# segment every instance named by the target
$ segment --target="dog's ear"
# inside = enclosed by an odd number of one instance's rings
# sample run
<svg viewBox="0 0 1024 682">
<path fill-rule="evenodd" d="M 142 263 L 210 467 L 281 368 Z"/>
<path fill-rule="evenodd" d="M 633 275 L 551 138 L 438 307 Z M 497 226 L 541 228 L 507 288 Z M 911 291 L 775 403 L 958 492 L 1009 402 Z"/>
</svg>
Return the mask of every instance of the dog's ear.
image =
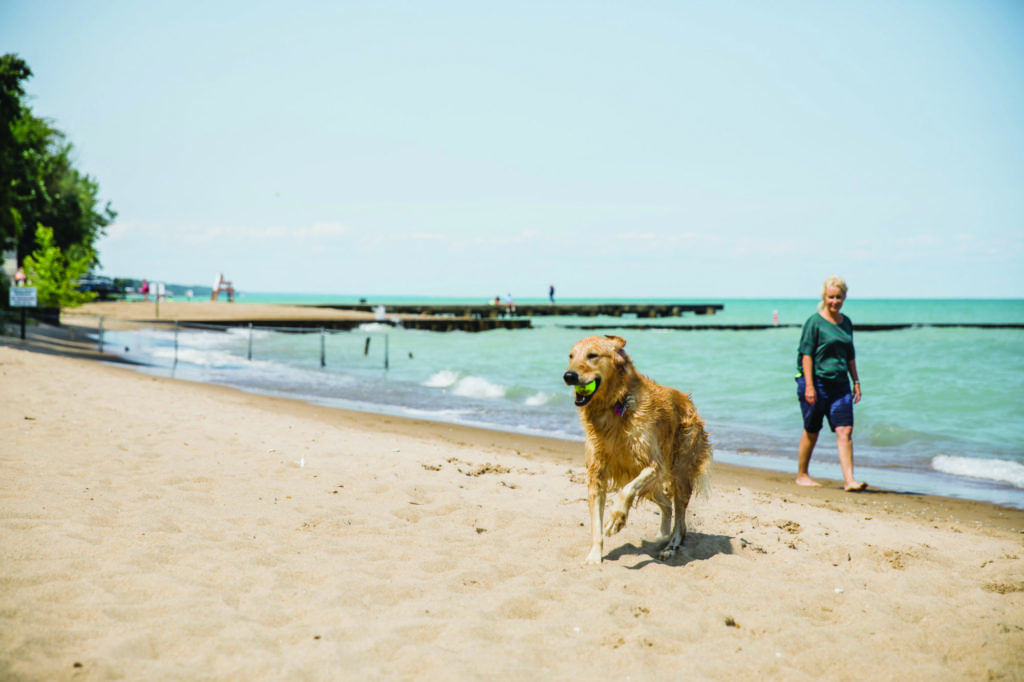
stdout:
<svg viewBox="0 0 1024 682">
<path fill-rule="evenodd" d="M 612 335 L 605 335 L 605 338 L 609 340 L 621 361 L 621 365 L 629 362 L 629 358 L 624 349 L 625 344 L 626 346 L 626 340 L 621 337 Z"/>
<path fill-rule="evenodd" d="M 617 351 L 621 351 L 626 344 L 626 340 L 618 336 L 610 335 L 605 335 L 605 338 L 611 341 L 614 347 Z"/>
</svg>

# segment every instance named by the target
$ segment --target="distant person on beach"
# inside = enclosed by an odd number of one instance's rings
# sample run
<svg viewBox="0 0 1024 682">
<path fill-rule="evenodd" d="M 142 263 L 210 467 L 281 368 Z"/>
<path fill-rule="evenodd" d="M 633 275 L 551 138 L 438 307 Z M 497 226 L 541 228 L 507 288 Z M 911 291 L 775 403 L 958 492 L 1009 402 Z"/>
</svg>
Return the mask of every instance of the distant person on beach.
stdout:
<svg viewBox="0 0 1024 682">
<path fill-rule="evenodd" d="M 797 392 L 803 418 L 804 427 L 798 450 L 798 473 L 796 484 L 806 486 L 820 486 L 808 473 L 810 460 L 825 418 L 837 437 L 838 454 L 846 491 L 858 491 L 866 489 L 868 484 L 857 481 L 854 476 L 852 432 L 854 421 L 853 405 L 859 402 L 862 396 L 855 358 L 852 321 L 840 312 L 848 290 L 846 282 L 838 276 L 831 276 L 824 281 L 819 309 L 804 324 L 798 349 L 797 372 Z M 851 392 L 850 377 L 854 381 Z"/>
<path fill-rule="evenodd" d="M 549 301 L 552 306 L 555 302 L 555 288 L 553 284 L 552 284 L 550 285 L 549 286 Z"/>
<path fill-rule="evenodd" d="M 515 314 L 516 310 L 515 303 L 511 293 L 507 293 L 505 300 L 505 306 L 506 314 Z"/>
<path fill-rule="evenodd" d="M 140 288 L 140 293 L 142 294 L 144 301 L 149 301 L 149 293 L 150 287 L 147 279 L 143 279 Z"/>
</svg>

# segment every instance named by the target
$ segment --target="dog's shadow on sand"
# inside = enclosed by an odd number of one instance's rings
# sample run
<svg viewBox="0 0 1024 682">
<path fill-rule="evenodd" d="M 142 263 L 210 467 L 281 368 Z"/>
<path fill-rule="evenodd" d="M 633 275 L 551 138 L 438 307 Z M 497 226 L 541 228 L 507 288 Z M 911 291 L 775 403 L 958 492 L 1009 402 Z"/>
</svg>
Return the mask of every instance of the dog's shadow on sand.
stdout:
<svg viewBox="0 0 1024 682">
<path fill-rule="evenodd" d="M 630 542 L 605 553 L 605 560 L 617 561 L 629 557 L 646 557 L 637 563 L 626 567 L 632 570 L 641 569 L 650 564 L 662 564 L 670 566 L 684 566 L 692 562 L 707 560 L 719 554 L 735 554 L 735 547 L 730 536 L 692 532 L 687 533 L 682 549 L 667 560 L 660 560 L 657 555 L 665 544 L 651 541 L 641 541 L 640 547 Z"/>
</svg>

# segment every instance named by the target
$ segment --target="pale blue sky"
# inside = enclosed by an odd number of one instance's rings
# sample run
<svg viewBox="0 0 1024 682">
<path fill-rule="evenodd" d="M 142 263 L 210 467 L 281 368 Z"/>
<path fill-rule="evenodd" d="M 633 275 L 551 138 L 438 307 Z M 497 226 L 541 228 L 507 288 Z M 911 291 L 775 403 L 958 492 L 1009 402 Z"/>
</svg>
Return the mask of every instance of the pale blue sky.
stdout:
<svg viewBox="0 0 1024 682">
<path fill-rule="evenodd" d="M 35 72 L 27 87 L 35 114 L 53 119 L 76 146 L 78 167 L 96 178 L 120 215 L 98 246 L 105 274 L 209 285 L 220 270 L 242 290 L 349 294 L 544 297 L 551 282 L 563 297 L 815 297 L 826 274 L 840 273 L 859 297 L 1024 297 L 1024 1 L 829 2 L 180 2 L 4 0 L 0 4 L 0 51 L 19 53 Z"/>
</svg>

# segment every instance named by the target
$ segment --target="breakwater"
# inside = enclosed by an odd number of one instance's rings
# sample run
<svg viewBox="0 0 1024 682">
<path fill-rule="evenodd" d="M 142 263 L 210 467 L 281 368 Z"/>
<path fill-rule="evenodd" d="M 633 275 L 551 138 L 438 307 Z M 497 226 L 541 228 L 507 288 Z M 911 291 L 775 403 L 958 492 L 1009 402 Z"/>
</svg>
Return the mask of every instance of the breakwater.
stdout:
<svg viewBox="0 0 1024 682">
<path fill-rule="evenodd" d="M 712 315 L 724 309 L 724 305 L 712 303 L 602 303 L 568 304 L 533 303 L 509 305 L 504 303 L 462 304 L 435 304 L 425 303 L 383 304 L 387 314 L 412 315 L 425 315 L 445 317 L 492 319 L 514 317 L 564 316 L 569 317 L 593 317 L 597 316 L 651 318 L 678 317 L 687 313 L 699 315 Z M 381 306 L 368 304 L 318 304 L 310 307 L 373 313 Z"/>
</svg>

